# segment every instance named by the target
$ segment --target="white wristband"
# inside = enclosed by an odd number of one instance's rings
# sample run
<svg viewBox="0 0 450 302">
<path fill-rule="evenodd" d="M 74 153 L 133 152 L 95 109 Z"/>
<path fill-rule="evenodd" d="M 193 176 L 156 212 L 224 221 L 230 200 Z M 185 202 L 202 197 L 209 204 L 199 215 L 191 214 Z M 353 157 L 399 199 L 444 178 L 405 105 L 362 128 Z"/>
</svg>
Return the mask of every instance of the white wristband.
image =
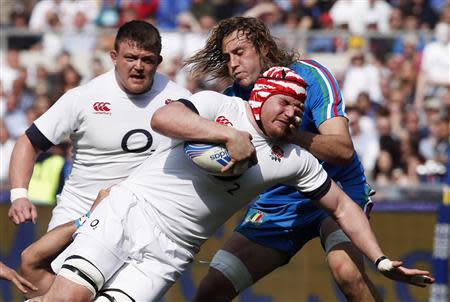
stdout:
<svg viewBox="0 0 450 302">
<path fill-rule="evenodd" d="M 379 262 L 377 267 L 380 272 L 392 271 L 393 267 L 392 261 L 387 258 L 385 259 L 384 259 Z"/>
<path fill-rule="evenodd" d="M 13 202 L 18 199 L 21 198 L 28 198 L 28 190 L 24 188 L 14 188 L 10 190 L 10 198 L 11 202 Z"/>
</svg>

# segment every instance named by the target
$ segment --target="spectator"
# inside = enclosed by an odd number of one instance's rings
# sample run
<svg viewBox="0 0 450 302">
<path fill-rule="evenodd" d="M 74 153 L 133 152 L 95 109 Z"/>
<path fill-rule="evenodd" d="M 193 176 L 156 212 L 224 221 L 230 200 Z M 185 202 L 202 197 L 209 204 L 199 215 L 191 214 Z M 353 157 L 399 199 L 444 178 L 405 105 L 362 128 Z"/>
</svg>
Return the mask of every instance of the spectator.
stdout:
<svg viewBox="0 0 450 302">
<path fill-rule="evenodd" d="M 388 116 L 390 123 L 389 131 L 394 135 L 398 135 L 403 129 L 403 112 L 405 107 L 406 101 L 405 92 L 399 89 L 395 90 L 391 90 L 388 97 L 385 108 L 386 108 L 388 113 L 386 115 Z"/>
<path fill-rule="evenodd" d="M 41 116 L 44 113 L 50 108 L 52 104 L 48 95 L 44 94 L 42 94 L 37 96 L 33 105 L 36 112 L 37 117 Z"/>
<path fill-rule="evenodd" d="M 26 29 L 28 28 L 28 21 L 30 16 L 29 15 L 26 10 L 25 6 L 21 3 L 15 3 L 13 7 L 9 17 L 10 17 L 10 23 L 11 27 L 15 28 Z"/>
<path fill-rule="evenodd" d="M 382 100 L 380 78 L 380 71 L 372 64 L 366 62 L 366 57 L 363 51 L 358 49 L 350 51 L 350 64 L 345 73 L 343 85 L 343 92 L 347 105 L 355 105 L 357 97 L 359 93 L 364 92 L 368 93 L 372 101 L 378 104 L 382 104 Z"/>
<path fill-rule="evenodd" d="M 427 132 L 425 128 L 420 126 L 420 122 L 419 115 L 416 111 L 411 108 L 409 108 L 404 114 L 402 124 L 405 130 L 401 133 L 407 132 L 409 136 L 411 141 L 413 141 L 415 145 L 418 145 L 421 140 L 427 136 Z"/>
<path fill-rule="evenodd" d="M 375 118 L 375 114 L 376 110 L 367 93 L 363 92 L 358 95 L 357 101 L 354 107 L 360 114 L 359 123 L 362 132 L 367 133 L 376 133 L 375 122 L 374 123 Z"/>
<path fill-rule="evenodd" d="M 127 22 L 126 18 L 124 18 L 123 13 L 126 11 L 132 11 L 135 19 L 142 20 L 146 20 L 154 16 L 158 8 L 160 0 L 122 0 L 122 8 L 120 12 L 120 24 L 123 24 Z"/>
<path fill-rule="evenodd" d="M 11 93 L 13 82 L 18 78 L 19 74 L 19 69 L 21 65 L 20 62 L 20 54 L 18 49 L 8 48 L 6 51 L 6 61 L 1 63 L 1 67 L 0 80 L 2 84 L 5 94 Z"/>
<path fill-rule="evenodd" d="M 243 17 L 253 17 L 257 18 L 261 20 L 269 27 L 273 29 L 274 27 L 281 26 L 282 16 L 280 9 L 275 3 L 267 2 L 262 2 L 257 4 L 244 13 Z"/>
<path fill-rule="evenodd" d="M 165 62 L 161 65 L 165 65 L 169 62 L 177 62 L 191 55 L 201 48 L 205 44 L 206 36 L 200 33 L 201 29 L 200 25 L 193 15 L 188 12 L 178 14 L 177 21 L 177 30 L 173 32 L 161 32 L 162 42 L 164 46 L 161 54 L 164 58 Z"/>
<path fill-rule="evenodd" d="M 67 64 L 56 76 L 56 80 L 57 82 L 55 87 L 51 96 L 52 101 L 56 100 L 69 90 L 76 87 L 80 84 L 82 78 L 79 72 L 71 64 Z"/>
<path fill-rule="evenodd" d="M 211 1 L 199 0 L 192 0 L 191 3 L 189 11 L 195 17 L 197 21 L 199 21 L 205 16 L 212 16 L 214 19 L 215 6 Z"/>
<path fill-rule="evenodd" d="M 389 17 L 391 13 L 391 8 L 390 4 L 386 1 L 382 0 L 368 0 L 366 5 L 366 10 L 363 12 L 359 11 L 359 13 L 365 16 L 364 24 L 366 29 L 381 33 L 387 33 L 389 30 Z"/>
<path fill-rule="evenodd" d="M 425 115 L 421 115 L 421 122 L 423 126 L 428 127 L 429 127 L 434 119 L 444 110 L 444 106 L 442 101 L 438 98 L 434 97 L 430 97 L 425 100 L 423 108 L 424 109 Z M 428 131 L 427 134 L 429 133 Z"/>
<path fill-rule="evenodd" d="M 60 18 L 56 12 L 50 11 L 47 15 L 47 26 L 45 30 L 43 35 L 41 44 L 42 48 L 42 52 L 48 57 L 52 59 L 56 58 L 63 50 L 63 43 L 61 35 L 63 27 Z"/>
<path fill-rule="evenodd" d="M 361 114 L 363 116 L 372 120 L 376 117 L 375 116 L 376 112 L 379 106 L 375 103 L 371 101 L 369 94 L 366 92 L 361 92 L 360 94 L 359 92 L 356 102 L 356 106 L 355 106 L 357 109 Z M 375 128 L 373 127 L 365 129 L 369 129 L 373 130 Z"/>
<path fill-rule="evenodd" d="M 420 164 L 424 162 L 423 158 L 420 154 L 418 150 L 418 143 L 412 138 L 408 132 L 404 132 L 400 137 L 400 146 L 401 160 L 400 162 L 401 168 L 405 175 L 405 179 L 403 183 L 410 185 L 416 185 L 420 183 L 419 177 L 417 173 L 417 168 Z"/>
<path fill-rule="evenodd" d="M 20 99 L 18 95 L 14 94 L 11 94 L 7 96 L 6 106 L 6 110 L 4 118 L 4 122 L 9 132 L 10 136 L 14 139 L 23 134 L 26 129 L 27 129 L 28 125 L 24 111 L 19 108 Z"/>
<path fill-rule="evenodd" d="M 63 29 L 71 29 L 73 22 L 73 17 L 77 12 L 82 11 L 86 13 L 90 22 L 94 19 L 98 11 L 96 1 L 74 0 L 42 0 L 37 2 L 32 11 L 29 24 L 29 28 L 33 31 L 37 31 L 44 32 L 48 30 L 49 26 L 52 27 L 50 23 L 52 19 L 58 19 Z"/>
<path fill-rule="evenodd" d="M 203 15 L 205 16 L 201 16 L 199 20 L 199 24 L 201 28 L 201 31 L 205 33 L 209 32 L 217 23 L 217 20 L 211 15 Z"/>
<path fill-rule="evenodd" d="M 94 78 L 106 72 L 106 69 L 102 61 L 99 57 L 93 57 L 91 61 L 90 68 L 91 66 L 91 72 L 90 79 Z"/>
<path fill-rule="evenodd" d="M 389 153 L 394 163 L 394 165 L 396 168 L 400 161 L 399 144 L 398 140 L 396 138 L 392 133 L 391 113 L 386 108 L 382 107 L 377 111 L 376 118 L 376 130 L 378 138 L 379 149 L 385 151 Z"/>
<path fill-rule="evenodd" d="M 35 69 L 34 90 L 36 94 L 46 94 L 50 92 L 49 76 L 49 72 L 45 66 L 38 64 Z"/>
<path fill-rule="evenodd" d="M 174 30 L 177 26 L 177 19 L 178 15 L 189 10 L 190 4 L 190 0 L 179 0 L 174 2 L 170 1 L 160 1 L 160 4 L 156 13 L 156 22 L 159 29 L 164 32 L 164 30 Z"/>
<path fill-rule="evenodd" d="M 449 146 L 449 121 L 447 112 L 441 112 L 438 114 L 433 116 L 429 124 L 429 136 L 426 138 L 420 141 L 419 149 L 422 155 L 428 160 L 432 160 L 445 165 L 447 164 L 447 153 Z"/>
<path fill-rule="evenodd" d="M 2 82 L 0 79 L 0 119 L 3 120 L 6 113 L 7 107 L 7 100 L 5 92 L 3 88 Z"/>
<path fill-rule="evenodd" d="M 394 42 L 392 52 L 399 55 L 402 61 L 409 61 L 413 63 L 414 69 L 417 74 L 420 66 L 421 56 L 422 52 L 425 44 L 423 38 L 417 36 L 417 33 L 409 33 L 405 35 L 397 38 Z"/>
<path fill-rule="evenodd" d="M 363 34 L 369 26 L 374 26 L 377 31 L 384 33 L 388 31 L 389 18 L 391 7 L 386 1 L 380 0 L 337 0 L 331 8 L 330 13 L 334 23 L 338 26 L 348 27 L 351 33 L 358 34 Z"/>
<path fill-rule="evenodd" d="M 7 128 L 3 120 L 0 120 L 0 161 L 1 159 L 0 166 L 0 188 L 3 190 L 9 189 L 9 179 L 8 175 L 9 167 L 9 163 L 12 152 L 15 142 L 10 136 Z"/>
<path fill-rule="evenodd" d="M 79 10 L 74 16 L 73 21 L 73 25 L 71 29 L 63 31 L 63 39 L 64 49 L 72 55 L 82 56 L 86 57 L 92 55 L 93 50 L 95 49 L 97 38 L 97 33 L 95 29 L 92 24 L 88 22 L 88 18 L 85 12 Z"/>
<path fill-rule="evenodd" d="M 417 79 L 415 99 L 415 105 L 419 110 L 423 109 L 424 98 L 432 96 L 441 97 L 450 87 L 450 55 L 450 24 L 443 23 L 439 23 L 434 30 L 436 40 L 426 45 L 423 54 L 419 75 Z"/>
<path fill-rule="evenodd" d="M 94 22 L 98 25 L 96 26 L 105 27 L 114 27 L 118 26 L 119 22 L 119 14 L 120 8 L 117 0 L 101 0 L 101 4 L 98 15 L 97 16 Z"/>
<path fill-rule="evenodd" d="M 399 8 L 393 7 L 390 13 L 389 20 L 389 32 L 394 33 L 398 32 L 403 29 L 403 12 Z"/>
<path fill-rule="evenodd" d="M 361 115 L 359 111 L 353 107 L 347 107 L 347 115 L 349 120 L 349 124 L 350 132 L 355 150 L 359 157 L 366 173 L 368 176 L 372 175 L 373 170 L 375 165 L 375 162 L 379 152 L 379 143 L 374 137 L 373 133 L 364 131 L 361 127 L 360 120 Z"/>
<path fill-rule="evenodd" d="M 421 29 L 430 29 L 434 27 L 438 17 L 431 7 L 428 0 L 414 0 L 410 1 L 401 1 L 399 4 L 399 8 L 406 14 L 404 15 L 409 15 L 413 16 L 417 18 L 418 24 Z"/>
<path fill-rule="evenodd" d="M 384 150 L 380 150 L 379 154 L 377 158 L 373 173 L 373 178 L 374 182 L 378 185 L 388 185 L 392 184 L 394 167 L 392 157 L 390 153 Z"/>
</svg>

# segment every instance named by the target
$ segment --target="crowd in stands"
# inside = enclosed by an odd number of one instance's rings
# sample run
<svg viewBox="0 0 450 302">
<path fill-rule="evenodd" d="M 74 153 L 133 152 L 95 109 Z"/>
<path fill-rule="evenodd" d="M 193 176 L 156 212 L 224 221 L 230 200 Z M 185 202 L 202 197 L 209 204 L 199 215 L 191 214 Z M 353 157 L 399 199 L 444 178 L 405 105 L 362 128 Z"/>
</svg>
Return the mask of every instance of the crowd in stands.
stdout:
<svg viewBox="0 0 450 302">
<path fill-rule="evenodd" d="M 0 191 L 8 189 L 8 161 L 16 138 L 63 94 L 70 89 L 84 83 L 112 67 L 107 53 L 113 46 L 115 28 L 132 19 L 143 19 L 156 25 L 162 31 L 164 61 L 159 70 L 193 92 L 204 89 L 222 90 L 229 84 L 207 79 L 192 79 L 182 61 L 204 45 L 209 30 L 221 19 L 238 15 L 261 18 L 287 48 L 296 48 L 302 56 L 310 58 L 320 57 L 338 79 L 345 102 L 355 149 L 361 157 L 368 179 L 379 184 L 411 185 L 444 182 L 447 170 L 449 147 L 450 71 L 450 3 L 446 0 L 246 0 L 18 0 L 2 3 L 0 26 L 7 34 L 1 49 L 0 96 L 0 142 L 1 146 Z M 65 146 L 50 151 L 50 155 L 63 158 L 65 162 L 60 168 L 64 176 L 70 163 L 70 148 Z"/>
</svg>

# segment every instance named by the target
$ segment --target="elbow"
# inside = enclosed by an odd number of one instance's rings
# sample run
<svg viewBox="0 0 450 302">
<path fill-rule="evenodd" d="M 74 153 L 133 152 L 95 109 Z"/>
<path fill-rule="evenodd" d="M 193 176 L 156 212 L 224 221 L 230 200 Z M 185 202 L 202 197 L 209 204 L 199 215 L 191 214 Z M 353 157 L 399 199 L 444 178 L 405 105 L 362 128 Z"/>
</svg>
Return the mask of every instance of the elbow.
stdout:
<svg viewBox="0 0 450 302">
<path fill-rule="evenodd" d="M 151 119 L 150 125 L 153 130 L 161 133 L 163 132 L 165 123 L 164 115 L 165 114 L 160 111 L 163 111 L 163 108 L 158 108 L 160 109 L 156 110 Z"/>
<path fill-rule="evenodd" d="M 354 146 L 349 146 L 347 147 L 346 147 L 344 152 L 343 152 L 340 160 L 343 165 L 348 165 L 352 162 L 355 151 L 353 147 Z"/>
<path fill-rule="evenodd" d="M 352 163 L 355 151 L 354 152 L 353 146 L 349 146 L 351 147 L 346 147 L 340 150 L 342 151 L 338 153 L 332 158 L 326 159 L 324 159 L 328 162 L 335 165 L 344 166 L 350 165 Z"/>
</svg>

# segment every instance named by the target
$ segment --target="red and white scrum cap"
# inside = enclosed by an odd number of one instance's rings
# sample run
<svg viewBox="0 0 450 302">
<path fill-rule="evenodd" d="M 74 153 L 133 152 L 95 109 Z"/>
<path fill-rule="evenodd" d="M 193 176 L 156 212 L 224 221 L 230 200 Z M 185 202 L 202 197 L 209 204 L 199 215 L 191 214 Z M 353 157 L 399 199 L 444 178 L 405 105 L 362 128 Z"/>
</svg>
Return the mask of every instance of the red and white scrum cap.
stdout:
<svg viewBox="0 0 450 302">
<path fill-rule="evenodd" d="M 249 104 L 251 107 L 256 120 L 260 120 L 260 115 L 262 106 L 264 103 L 270 96 L 280 94 L 291 96 L 303 102 L 306 98 L 306 84 L 302 77 L 292 70 L 286 67 L 272 67 L 259 76 L 259 77 L 255 83 L 249 99 Z"/>
</svg>

